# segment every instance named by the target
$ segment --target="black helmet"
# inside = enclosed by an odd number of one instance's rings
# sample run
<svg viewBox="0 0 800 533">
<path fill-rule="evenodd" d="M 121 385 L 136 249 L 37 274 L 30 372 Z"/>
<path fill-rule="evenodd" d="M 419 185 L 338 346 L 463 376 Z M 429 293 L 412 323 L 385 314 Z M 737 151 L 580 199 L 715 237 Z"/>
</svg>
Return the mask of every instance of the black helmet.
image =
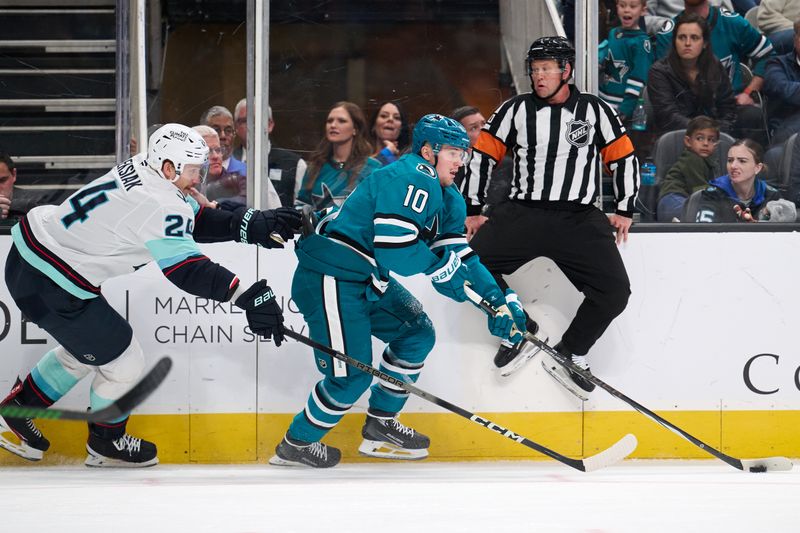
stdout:
<svg viewBox="0 0 800 533">
<path fill-rule="evenodd" d="M 531 72 L 531 63 L 534 60 L 553 59 L 557 60 L 563 69 L 566 63 L 570 63 L 574 69 L 575 54 L 575 50 L 573 46 L 567 38 L 558 36 L 548 36 L 539 38 L 532 43 L 529 49 L 526 60 L 526 70 L 529 76 Z"/>
</svg>

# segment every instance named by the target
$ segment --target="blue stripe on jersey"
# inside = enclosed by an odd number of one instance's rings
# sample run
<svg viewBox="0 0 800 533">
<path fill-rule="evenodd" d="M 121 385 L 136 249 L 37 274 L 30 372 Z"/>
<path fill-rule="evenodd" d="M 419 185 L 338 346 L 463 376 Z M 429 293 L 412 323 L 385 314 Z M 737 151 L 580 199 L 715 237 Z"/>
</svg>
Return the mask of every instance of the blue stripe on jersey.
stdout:
<svg viewBox="0 0 800 533">
<path fill-rule="evenodd" d="M 44 274 L 63 289 L 79 299 L 87 300 L 98 297 L 98 295 L 87 291 L 77 286 L 51 265 L 43 260 L 28 247 L 21 233 L 20 224 L 16 224 L 11 230 L 12 238 L 20 254 L 26 262 Z"/>
<path fill-rule="evenodd" d="M 144 243 L 157 263 L 159 268 L 163 270 L 181 262 L 190 257 L 203 255 L 199 248 L 194 240 L 187 238 L 167 238 L 152 240 Z"/>
</svg>

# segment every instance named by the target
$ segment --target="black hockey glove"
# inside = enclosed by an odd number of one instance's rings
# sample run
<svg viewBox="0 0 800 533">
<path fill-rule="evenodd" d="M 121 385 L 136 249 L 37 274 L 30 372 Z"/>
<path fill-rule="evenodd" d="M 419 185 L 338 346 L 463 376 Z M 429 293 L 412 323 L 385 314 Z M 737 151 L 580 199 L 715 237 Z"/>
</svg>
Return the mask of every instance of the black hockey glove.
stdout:
<svg viewBox="0 0 800 533">
<path fill-rule="evenodd" d="M 282 207 L 276 209 L 260 211 L 252 208 L 242 211 L 238 233 L 238 242 L 256 244 L 268 248 L 283 248 L 284 242 L 293 238 L 295 232 L 299 232 L 302 221 L 301 213 L 292 208 Z"/>
<path fill-rule="evenodd" d="M 253 332 L 266 338 L 272 338 L 277 347 L 284 341 L 284 331 L 282 310 L 276 301 L 274 293 L 264 279 L 255 283 L 235 300 L 234 304 L 244 310 L 250 328 Z"/>
</svg>

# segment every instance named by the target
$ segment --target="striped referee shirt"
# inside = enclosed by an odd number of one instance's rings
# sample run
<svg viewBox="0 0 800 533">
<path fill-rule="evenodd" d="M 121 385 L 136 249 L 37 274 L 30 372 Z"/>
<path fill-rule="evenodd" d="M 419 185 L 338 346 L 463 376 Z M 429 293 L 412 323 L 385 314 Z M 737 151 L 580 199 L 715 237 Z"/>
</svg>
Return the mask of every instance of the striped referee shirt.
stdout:
<svg viewBox="0 0 800 533">
<path fill-rule="evenodd" d="M 639 187 L 639 170 L 632 143 L 614 110 L 595 95 L 580 93 L 574 86 L 570 86 L 570 95 L 564 104 L 551 105 L 529 93 L 518 95 L 504 102 L 488 120 L 473 147 L 473 153 L 461 189 L 468 206 L 468 215 L 478 214 L 485 201 L 492 169 L 511 150 L 513 168 L 509 198 L 513 200 L 540 201 L 567 201 L 591 205 L 597 198 L 600 179 L 598 162 L 602 161 L 607 172 L 612 174 L 617 214 L 632 217 L 636 195 Z"/>
</svg>

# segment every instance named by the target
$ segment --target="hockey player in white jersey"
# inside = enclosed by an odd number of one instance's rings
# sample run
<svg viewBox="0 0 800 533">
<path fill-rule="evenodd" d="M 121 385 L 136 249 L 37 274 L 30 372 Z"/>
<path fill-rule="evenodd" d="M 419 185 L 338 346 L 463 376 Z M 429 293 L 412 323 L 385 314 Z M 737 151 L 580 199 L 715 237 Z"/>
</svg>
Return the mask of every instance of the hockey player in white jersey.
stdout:
<svg viewBox="0 0 800 533">
<path fill-rule="evenodd" d="M 201 208 L 187 193 L 201 182 L 207 169 L 208 148 L 200 134 L 180 124 L 168 124 L 158 129 L 149 139 L 148 152 L 134 156 L 77 191 L 62 204 L 36 207 L 12 229 L 13 244 L 6 263 L 5 278 L 8 289 L 24 316 L 48 332 L 58 342 L 12 390 L 2 403 L 49 407 L 87 375 L 93 374 L 90 396 L 90 409 L 102 409 L 127 391 L 138 379 L 145 364 L 143 352 L 126 320 L 111 307 L 100 292 L 104 281 L 130 272 L 154 259 L 169 281 L 190 294 L 218 301 L 232 301 L 245 311 L 249 326 L 254 333 L 271 338 L 279 346 L 283 339 L 283 315 L 272 291 L 262 279 L 245 288 L 234 274 L 203 255 L 196 242 L 236 241 L 277 248 L 299 228 L 301 215 L 289 207 L 265 211 L 242 208 L 234 212 Z M 156 444 L 126 433 L 127 415 L 111 422 L 89 424 L 87 466 L 148 466 L 158 463 Z M 0 417 L 0 446 L 28 460 L 40 460 L 50 444 L 31 419 Z"/>
</svg>

